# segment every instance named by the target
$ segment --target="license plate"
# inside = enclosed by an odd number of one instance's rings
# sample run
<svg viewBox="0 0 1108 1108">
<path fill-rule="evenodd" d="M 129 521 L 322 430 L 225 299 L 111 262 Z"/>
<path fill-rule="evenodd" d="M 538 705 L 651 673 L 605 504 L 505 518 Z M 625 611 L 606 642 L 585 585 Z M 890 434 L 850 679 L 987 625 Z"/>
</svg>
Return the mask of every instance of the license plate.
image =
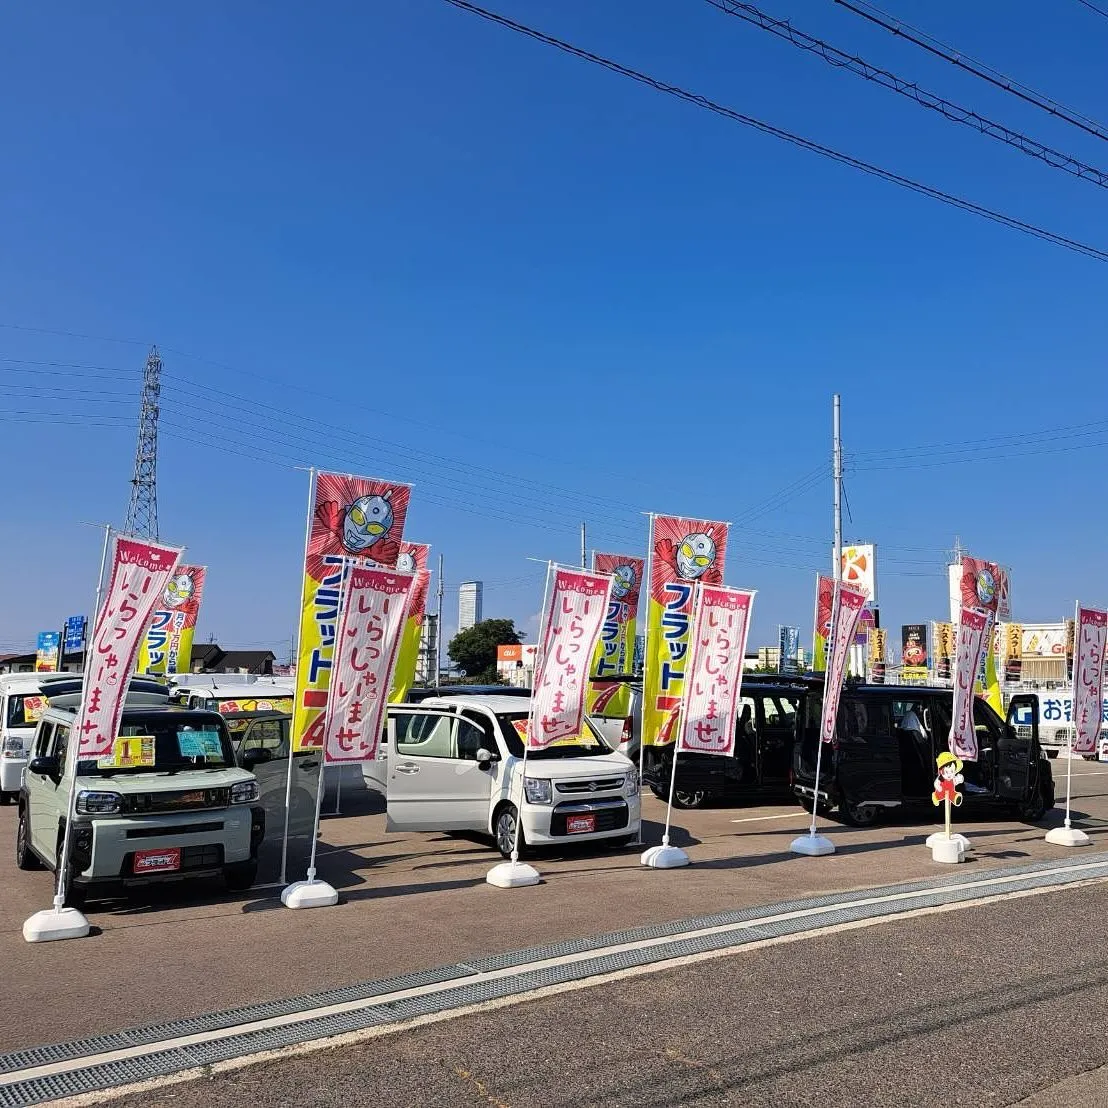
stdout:
<svg viewBox="0 0 1108 1108">
<path fill-rule="evenodd" d="M 176 871 L 180 869 L 181 861 L 181 848 L 169 848 L 160 850 L 145 850 L 136 852 L 134 858 L 133 869 L 136 874 L 143 874 Z"/>
<path fill-rule="evenodd" d="M 596 818 L 595 814 L 585 814 L 567 816 L 566 825 L 567 834 L 572 834 L 589 833 L 595 831 L 596 825 Z"/>
</svg>

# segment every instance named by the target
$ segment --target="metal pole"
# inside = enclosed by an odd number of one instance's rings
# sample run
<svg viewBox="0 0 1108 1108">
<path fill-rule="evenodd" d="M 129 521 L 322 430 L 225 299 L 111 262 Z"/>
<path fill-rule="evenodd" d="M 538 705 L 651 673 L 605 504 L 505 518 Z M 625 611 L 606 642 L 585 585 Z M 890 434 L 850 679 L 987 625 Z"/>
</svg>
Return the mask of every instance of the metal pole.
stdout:
<svg viewBox="0 0 1108 1108">
<path fill-rule="evenodd" d="M 437 598 L 438 602 L 437 607 L 436 629 L 435 636 L 435 663 L 434 686 L 437 690 L 440 686 L 442 622 L 444 589 L 443 578 L 443 571 L 444 561 L 443 556 L 440 552 L 438 560 Z"/>
<path fill-rule="evenodd" d="M 580 544 L 581 548 L 580 552 L 581 558 L 580 564 L 582 569 L 587 569 L 587 542 L 586 523 L 582 520 L 581 527 L 581 539 Z"/>
<path fill-rule="evenodd" d="M 834 551 L 833 580 L 837 581 L 841 579 L 842 527 L 842 457 L 841 432 L 840 394 L 833 394 L 833 466 L 834 488 Z"/>
<path fill-rule="evenodd" d="M 650 656 L 649 649 L 645 649 L 643 660 L 642 691 L 640 714 L 638 764 L 640 795 L 640 805 L 644 781 L 645 724 L 647 717 L 646 697 L 649 689 L 648 677 Z M 648 513 L 648 542 L 644 581 L 647 611 L 646 644 L 649 647 L 649 633 L 650 601 L 653 576 L 653 538 L 655 513 Z M 640 812 L 640 821 L 635 845 L 643 845 L 642 832 L 642 817 Z"/>
</svg>

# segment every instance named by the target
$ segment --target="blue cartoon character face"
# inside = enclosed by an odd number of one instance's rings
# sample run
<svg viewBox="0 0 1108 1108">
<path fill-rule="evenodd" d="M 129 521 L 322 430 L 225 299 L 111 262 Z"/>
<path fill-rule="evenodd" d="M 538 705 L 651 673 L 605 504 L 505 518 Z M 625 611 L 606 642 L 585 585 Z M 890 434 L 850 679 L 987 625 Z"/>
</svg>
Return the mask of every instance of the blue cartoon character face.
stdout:
<svg viewBox="0 0 1108 1108">
<path fill-rule="evenodd" d="M 686 536 L 678 547 L 676 558 L 678 572 L 681 578 L 691 580 L 699 579 L 711 568 L 716 558 L 716 545 L 711 536 L 705 533 L 694 533 Z"/>
<path fill-rule="evenodd" d="M 997 584 L 994 575 L 987 569 L 981 569 L 976 576 L 975 585 L 979 602 L 986 607 L 991 605 L 996 598 Z"/>
<path fill-rule="evenodd" d="M 402 552 L 398 557 L 396 565 L 397 571 L 403 573 L 415 573 L 417 568 L 414 554 L 407 552 Z"/>
<path fill-rule="evenodd" d="M 186 605 L 193 596 L 194 588 L 194 581 L 192 575 L 186 573 L 176 575 L 170 578 L 163 592 L 163 601 L 168 608 L 177 608 Z"/>
<path fill-rule="evenodd" d="M 634 569 L 629 565 L 620 565 L 613 572 L 612 597 L 616 600 L 624 600 L 634 588 L 636 584 Z"/>
<path fill-rule="evenodd" d="M 352 553 L 359 553 L 366 550 L 387 536 L 393 524 L 393 513 L 391 505 L 386 496 L 374 495 L 360 497 L 346 509 L 342 526 L 342 541 L 345 548 Z"/>
</svg>

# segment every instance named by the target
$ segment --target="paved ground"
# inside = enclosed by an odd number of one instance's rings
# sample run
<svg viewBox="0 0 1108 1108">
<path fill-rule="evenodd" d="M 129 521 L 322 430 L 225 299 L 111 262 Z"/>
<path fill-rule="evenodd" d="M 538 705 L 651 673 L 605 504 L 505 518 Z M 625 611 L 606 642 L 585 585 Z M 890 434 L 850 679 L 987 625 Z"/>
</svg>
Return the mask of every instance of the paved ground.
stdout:
<svg viewBox="0 0 1108 1108">
<path fill-rule="evenodd" d="M 0 1050 L 10 1050 L 324 989 L 477 956 L 646 923 L 680 919 L 731 908 L 942 873 L 921 845 L 932 824 L 887 824 L 862 831 L 829 825 L 840 852 L 830 858 L 806 859 L 789 854 L 788 843 L 807 823 L 803 811 L 789 803 L 675 814 L 675 842 L 687 846 L 695 865 L 684 871 L 642 871 L 635 852 L 578 851 L 543 856 L 537 861 L 546 883 L 536 888 L 507 891 L 485 885 L 484 874 L 498 858 L 486 845 L 434 835 L 388 835 L 376 800 L 364 792 L 344 799 L 344 811 L 362 813 L 324 820 L 321 874 L 340 888 L 344 901 L 334 909 L 294 913 L 280 907 L 275 889 L 256 890 L 246 898 L 194 887 L 89 907 L 89 917 L 99 932 L 87 940 L 30 947 L 20 938 L 23 919 L 50 902 L 50 876 L 15 871 L 10 846 L 0 852 L 0 948 L 5 1006 L 0 1022 Z M 976 848 L 976 866 L 1067 856 L 1043 841 L 1043 828 L 987 821 L 969 829 Z M 1075 805 L 1098 850 L 1108 845 L 1108 765 L 1075 764 Z M 658 842 L 663 807 L 648 796 L 646 842 Z M 0 808 L 0 843 L 14 841 L 15 809 Z"/>
<path fill-rule="evenodd" d="M 213 1108 L 247 1103 L 263 1108 L 297 1102 L 336 1107 L 370 1102 L 383 1108 L 442 1105 L 505 1108 L 611 1106 L 741 1105 L 756 1108 L 809 1105 L 830 1108 L 926 1108 L 949 1105 L 1102 1108 L 1108 1101 L 1108 1032 L 1101 1017 L 1108 1002 L 1108 918 L 1103 911 L 1105 886 L 1097 885 L 832 933 L 401 1031 L 358 1044 L 245 1068 L 115 1101 L 118 1108 Z"/>
</svg>

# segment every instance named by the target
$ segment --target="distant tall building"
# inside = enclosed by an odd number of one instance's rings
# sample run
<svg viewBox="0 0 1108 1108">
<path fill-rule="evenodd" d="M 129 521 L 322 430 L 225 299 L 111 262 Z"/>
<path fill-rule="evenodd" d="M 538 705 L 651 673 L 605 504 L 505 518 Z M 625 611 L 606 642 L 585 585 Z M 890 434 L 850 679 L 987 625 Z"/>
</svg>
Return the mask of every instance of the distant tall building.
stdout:
<svg viewBox="0 0 1108 1108">
<path fill-rule="evenodd" d="M 427 612 L 422 625 L 417 664 L 416 682 L 425 687 L 434 686 L 438 661 L 438 613 Z"/>
<path fill-rule="evenodd" d="M 459 590 L 459 615 L 458 630 L 463 631 L 472 627 L 477 623 L 482 621 L 482 582 L 478 581 L 461 583 Z"/>
</svg>

